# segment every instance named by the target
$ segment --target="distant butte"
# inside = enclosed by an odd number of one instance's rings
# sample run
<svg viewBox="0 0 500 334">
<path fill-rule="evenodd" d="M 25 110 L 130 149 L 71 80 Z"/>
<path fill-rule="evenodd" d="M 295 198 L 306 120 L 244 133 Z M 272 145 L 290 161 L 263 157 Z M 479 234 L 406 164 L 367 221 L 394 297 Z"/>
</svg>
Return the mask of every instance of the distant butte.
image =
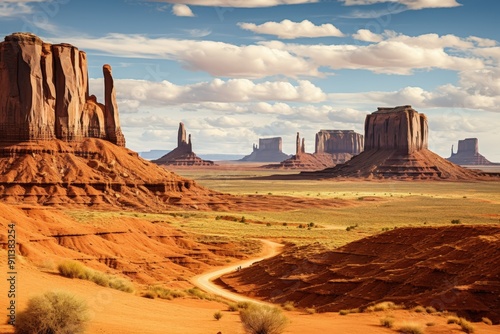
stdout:
<svg viewBox="0 0 500 334">
<path fill-rule="evenodd" d="M 478 138 L 467 138 L 463 140 L 459 140 L 458 145 L 458 149 L 457 153 L 454 153 L 452 145 L 451 152 L 451 156 L 447 160 L 459 165 L 499 165 L 496 163 L 492 163 L 482 155 L 479 153 L 478 142 Z"/>
<path fill-rule="evenodd" d="M 445 179 L 466 180 L 482 178 L 484 175 L 474 171 L 466 169 L 454 164 L 434 153 L 428 149 L 428 122 L 425 114 L 421 114 L 408 105 L 391 108 L 381 108 L 366 117 L 365 124 L 365 140 L 364 151 L 347 162 L 334 167 L 315 172 L 302 172 L 297 178 L 336 178 L 340 177 L 355 178 L 437 180 Z"/>
<path fill-rule="evenodd" d="M 253 145 L 253 152 L 249 155 L 248 155 L 239 160 L 241 161 L 256 162 L 280 162 L 290 157 L 290 156 L 282 152 L 282 137 L 276 137 L 272 138 L 259 138 L 259 146 Z"/>
<path fill-rule="evenodd" d="M 334 164 L 344 163 L 348 161 L 353 157 L 361 153 L 364 148 L 364 140 L 363 135 L 357 133 L 352 130 L 321 130 L 316 134 L 315 155 L 322 155 L 327 154 L 331 156 Z"/>
<path fill-rule="evenodd" d="M 153 161 L 155 163 L 159 165 L 174 166 L 214 166 L 214 161 L 204 160 L 200 158 L 193 152 L 192 147 L 192 142 L 191 135 L 187 136 L 185 126 L 182 122 L 179 124 L 178 135 L 178 143 L 176 148 L 170 152 L 158 159 Z"/>
</svg>

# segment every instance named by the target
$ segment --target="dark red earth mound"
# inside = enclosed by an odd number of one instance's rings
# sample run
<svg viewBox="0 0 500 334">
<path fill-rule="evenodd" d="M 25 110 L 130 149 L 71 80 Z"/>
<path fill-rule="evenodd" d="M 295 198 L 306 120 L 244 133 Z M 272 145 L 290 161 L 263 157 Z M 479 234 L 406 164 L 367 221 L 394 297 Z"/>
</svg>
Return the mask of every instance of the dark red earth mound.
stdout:
<svg viewBox="0 0 500 334">
<path fill-rule="evenodd" d="M 334 159 L 332 155 L 324 153 L 322 154 L 317 154 L 301 153 L 301 154 L 293 156 L 277 164 L 270 164 L 262 166 L 261 168 L 272 169 L 287 169 L 310 170 L 321 170 L 325 168 L 331 167 L 335 165 Z"/>
<path fill-rule="evenodd" d="M 496 323 L 500 323 L 500 226 L 462 226 L 423 228 L 401 228 L 353 242 L 334 251 L 328 251 L 318 245 L 289 249 L 279 256 L 257 263 L 246 269 L 222 277 L 220 282 L 240 293 L 279 303 L 293 301 L 300 307 L 315 307 L 320 311 L 336 311 L 366 306 L 383 301 L 402 303 L 409 307 L 417 305 L 432 306 L 439 310 L 449 310 L 475 320 L 487 317 Z"/>
</svg>

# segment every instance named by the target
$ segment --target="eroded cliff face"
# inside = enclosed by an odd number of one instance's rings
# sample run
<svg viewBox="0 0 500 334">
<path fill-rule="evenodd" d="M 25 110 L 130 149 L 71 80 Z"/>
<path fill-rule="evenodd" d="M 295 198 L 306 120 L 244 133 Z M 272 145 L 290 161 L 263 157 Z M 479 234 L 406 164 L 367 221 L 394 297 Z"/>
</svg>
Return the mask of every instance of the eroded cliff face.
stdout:
<svg viewBox="0 0 500 334">
<path fill-rule="evenodd" d="M 321 130 L 316 135 L 315 153 L 328 153 L 332 154 L 343 153 L 348 153 L 352 155 L 357 155 L 363 151 L 364 143 L 363 135 L 357 133 L 351 130 Z"/>
<path fill-rule="evenodd" d="M 458 149 L 457 153 L 453 153 L 453 147 L 452 145 L 451 156 L 447 159 L 455 164 L 462 165 L 499 165 L 491 162 L 479 153 L 479 146 L 477 138 L 467 138 L 463 140 L 459 140 L 458 145 Z"/>
<path fill-rule="evenodd" d="M 92 137 L 104 139 L 120 146 L 125 146 L 125 140 L 121 131 L 110 65 L 104 65 L 105 89 L 105 105 L 98 103 L 94 97 L 89 96 L 87 62 L 86 54 L 70 44 L 60 44 L 52 45 L 44 42 L 37 36 L 27 33 L 15 33 L 7 37 L 0 44 L 0 141 L 14 142 L 57 139 L 68 141 L 79 141 L 86 137 Z"/>
<path fill-rule="evenodd" d="M 411 154 L 417 151 L 428 148 L 428 122 L 426 116 L 419 113 L 410 106 L 408 105 L 392 108 L 380 108 L 375 112 L 367 116 L 365 123 L 365 151 L 372 150 L 394 150 L 404 154 Z"/>
</svg>

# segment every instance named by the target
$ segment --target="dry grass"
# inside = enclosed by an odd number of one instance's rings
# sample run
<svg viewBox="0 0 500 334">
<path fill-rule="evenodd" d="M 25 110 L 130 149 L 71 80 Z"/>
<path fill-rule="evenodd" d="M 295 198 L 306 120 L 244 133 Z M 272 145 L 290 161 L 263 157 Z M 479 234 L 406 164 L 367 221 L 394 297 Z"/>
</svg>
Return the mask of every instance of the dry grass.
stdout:
<svg viewBox="0 0 500 334">
<path fill-rule="evenodd" d="M 398 328 L 398 332 L 404 334 L 423 334 L 425 330 L 424 326 L 418 323 L 412 322 L 406 322 L 408 323 L 404 323 Z"/>
<path fill-rule="evenodd" d="M 250 304 L 248 308 L 240 311 L 240 318 L 246 334 L 282 334 L 288 322 L 288 320 L 283 314 L 281 310 L 275 307 L 263 305 Z"/>
<path fill-rule="evenodd" d="M 388 328 L 393 328 L 395 319 L 392 317 L 391 317 L 388 316 L 381 319 L 380 318 L 380 322 L 381 326 Z"/>
<path fill-rule="evenodd" d="M 463 332 L 470 334 L 474 333 L 475 331 L 475 329 L 471 322 L 470 322 L 464 318 L 459 318 L 459 324 Z"/>
<path fill-rule="evenodd" d="M 400 306 L 395 304 L 395 303 L 388 301 L 384 301 L 368 307 L 365 310 L 365 312 L 374 312 L 385 311 L 394 309 L 398 309 L 403 308 Z"/>
</svg>

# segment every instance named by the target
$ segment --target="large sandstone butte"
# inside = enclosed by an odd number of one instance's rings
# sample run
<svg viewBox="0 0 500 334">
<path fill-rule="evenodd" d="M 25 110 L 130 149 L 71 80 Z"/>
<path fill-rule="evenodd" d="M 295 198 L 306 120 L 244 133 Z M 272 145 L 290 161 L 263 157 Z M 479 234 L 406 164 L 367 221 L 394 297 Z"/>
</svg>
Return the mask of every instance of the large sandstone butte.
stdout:
<svg viewBox="0 0 500 334">
<path fill-rule="evenodd" d="M 282 151 L 282 137 L 275 137 L 273 138 L 259 138 L 259 146 L 253 145 L 253 152 L 249 155 L 248 155 L 239 160 L 241 161 L 260 162 L 280 162 L 290 157 Z"/>
<path fill-rule="evenodd" d="M 212 161 L 204 160 L 200 158 L 193 152 L 192 147 L 192 142 L 191 135 L 187 136 L 185 126 L 182 122 L 179 124 L 178 135 L 178 143 L 176 148 L 153 162 L 159 165 L 174 166 L 213 166 L 214 162 Z"/>
<path fill-rule="evenodd" d="M 387 179 L 424 179 L 428 180 L 447 179 L 465 180 L 483 178 L 488 177 L 471 170 L 466 169 L 454 164 L 434 153 L 428 149 L 428 123 L 425 114 L 420 114 L 409 105 L 392 108 L 381 108 L 366 117 L 365 124 L 365 144 L 364 151 L 347 162 L 318 172 L 302 172 L 299 178 L 330 178 L 343 177 Z"/>
<path fill-rule="evenodd" d="M 500 322 L 500 226 L 467 226 L 400 228 L 353 242 L 335 250 L 327 250 L 319 244 L 302 247 L 292 247 L 280 255 L 257 263 L 245 269 L 222 277 L 220 283 L 239 293 L 276 303 L 294 302 L 298 307 L 314 307 L 319 311 L 338 311 L 344 309 L 362 308 L 384 301 L 392 301 L 410 307 L 418 305 L 435 307 L 439 311 L 447 310 L 477 321 L 486 316 L 496 323 Z"/>
<path fill-rule="evenodd" d="M 332 156 L 328 154 L 314 154 L 306 153 L 305 146 L 305 140 L 303 137 L 301 140 L 299 132 L 297 133 L 296 140 L 296 151 L 294 155 L 278 164 L 263 165 L 262 168 L 273 169 L 289 169 L 312 170 L 319 170 L 328 167 L 333 166 Z"/>
<path fill-rule="evenodd" d="M 491 162 L 479 153 L 478 144 L 478 138 L 467 138 L 463 140 L 459 140 L 458 145 L 458 150 L 455 154 L 452 145 L 451 152 L 451 156 L 447 160 L 459 165 L 492 165 L 496 164 Z"/>
<path fill-rule="evenodd" d="M 89 96 L 87 62 L 86 53 L 69 44 L 46 44 L 37 36 L 27 33 L 15 33 L 7 37 L 0 44 L 0 142 L 16 142 L 58 139 L 69 142 L 80 141 L 84 138 L 98 138 L 107 140 L 119 146 L 125 146 L 125 140 L 121 131 L 111 68 L 108 64 L 103 66 L 105 87 L 105 104 L 97 103 L 95 96 Z"/>
<path fill-rule="evenodd" d="M 26 33 L 16 33 L 7 37 L 0 45 L 0 200 L 11 203 L 54 205 L 63 207 L 82 206 L 116 207 L 155 210 L 178 206 L 212 209 L 224 204 L 226 200 L 222 195 L 199 186 L 194 181 L 183 178 L 138 157 L 137 153 L 124 148 L 125 140 L 121 131 L 113 81 L 110 65 L 104 65 L 105 105 L 98 103 L 94 96 L 89 96 L 86 54 L 70 44 L 44 44 L 37 36 Z"/>
<path fill-rule="evenodd" d="M 315 155 L 330 154 L 334 162 L 334 164 L 343 163 L 349 160 L 354 156 L 362 152 L 364 147 L 364 140 L 363 135 L 357 133 L 352 130 L 321 130 L 316 134 Z"/>
</svg>

